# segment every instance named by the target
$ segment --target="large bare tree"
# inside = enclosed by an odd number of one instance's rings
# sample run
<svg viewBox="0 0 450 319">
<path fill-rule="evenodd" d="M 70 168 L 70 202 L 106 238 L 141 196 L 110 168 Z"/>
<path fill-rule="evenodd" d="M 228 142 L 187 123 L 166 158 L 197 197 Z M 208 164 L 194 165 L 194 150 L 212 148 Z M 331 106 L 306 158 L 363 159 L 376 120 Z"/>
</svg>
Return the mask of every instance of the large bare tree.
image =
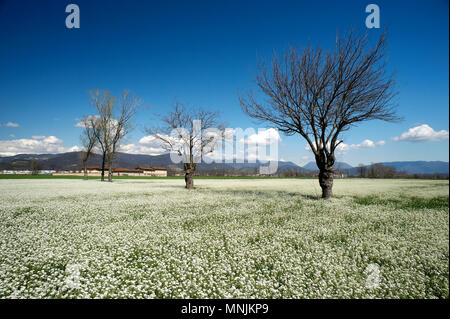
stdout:
<svg viewBox="0 0 450 319">
<path fill-rule="evenodd" d="M 98 119 L 94 116 L 83 116 L 81 123 L 82 123 L 83 130 L 80 137 L 81 142 L 82 146 L 82 151 L 80 152 L 80 156 L 83 163 L 84 180 L 88 180 L 87 166 L 87 162 L 94 149 L 98 143 L 96 131 L 98 130 Z"/>
<path fill-rule="evenodd" d="M 332 198 L 333 175 L 336 149 L 342 141 L 340 137 L 341 133 L 362 122 L 375 119 L 386 121 L 395 121 L 399 119 L 395 114 L 395 106 L 392 101 L 395 94 L 393 76 L 387 72 L 385 59 L 386 33 L 383 33 L 375 44 L 371 46 L 367 34 L 361 36 L 350 31 L 345 37 L 337 38 L 335 50 L 327 51 L 309 46 L 300 52 L 291 47 L 280 59 L 274 54 L 271 64 L 259 63 L 256 79 L 256 84 L 268 100 L 264 103 L 259 103 L 251 91 L 239 97 L 243 111 L 254 119 L 270 123 L 287 135 L 299 134 L 306 140 L 314 155 L 319 171 L 319 183 L 322 189 L 322 198 Z"/>
<path fill-rule="evenodd" d="M 116 155 L 121 143 L 129 132 L 133 129 L 133 120 L 142 103 L 140 99 L 126 90 L 123 93 L 119 98 L 114 97 L 107 91 L 96 90 L 91 93 L 91 102 L 96 108 L 98 113 L 97 124 L 97 129 L 93 131 L 96 136 L 103 153 L 102 166 L 102 173 L 101 180 L 104 181 L 104 177 L 105 163 L 108 169 L 108 181 L 112 182 L 113 165 Z"/>
<path fill-rule="evenodd" d="M 159 127 L 151 128 L 147 129 L 147 133 L 156 138 L 160 143 L 163 149 L 171 153 L 177 154 L 182 161 L 185 174 L 185 188 L 190 189 L 194 189 L 194 183 L 193 178 L 196 168 L 197 163 L 201 162 L 202 158 L 207 155 L 212 153 L 218 144 L 223 138 L 225 130 L 223 124 L 219 123 L 219 112 L 215 112 L 198 108 L 189 107 L 177 101 L 170 112 L 165 116 L 161 118 L 163 125 Z"/>
</svg>

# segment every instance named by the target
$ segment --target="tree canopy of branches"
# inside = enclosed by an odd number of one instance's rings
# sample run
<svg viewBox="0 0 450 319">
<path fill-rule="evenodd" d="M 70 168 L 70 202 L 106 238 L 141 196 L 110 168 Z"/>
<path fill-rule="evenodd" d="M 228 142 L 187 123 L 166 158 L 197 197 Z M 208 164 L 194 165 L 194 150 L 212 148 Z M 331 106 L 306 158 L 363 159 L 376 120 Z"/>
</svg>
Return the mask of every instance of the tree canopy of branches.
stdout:
<svg viewBox="0 0 450 319">
<path fill-rule="evenodd" d="M 203 157 L 213 152 L 220 140 L 222 140 L 225 130 L 223 125 L 218 122 L 219 117 L 219 113 L 198 108 L 189 107 L 177 101 L 170 112 L 165 116 L 161 118 L 163 125 L 160 127 L 150 128 L 146 131 L 157 140 L 166 151 L 177 155 L 182 162 L 185 174 L 185 187 L 192 190 L 194 187 L 193 177 L 195 172 L 197 163 L 201 162 Z"/>
<path fill-rule="evenodd" d="M 314 155 L 319 171 L 319 183 L 322 189 L 322 198 L 332 197 L 333 178 L 336 149 L 342 141 L 340 134 L 361 122 L 372 120 L 395 121 L 399 120 L 395 113 L 395 106 L 392 101 L 396 94 L 394 77 L 386 71 L 386 32 L 382 33 L 377 42 L 371 46 L 367 35 L 358 35 L 350 31 L 345 37 L 336 39 L 336 48 L 328 53 L 320 48 L 307 47 L 301 52 L 291 47 L 281 58 L 274 54 L 271 64 L 259 63 L 256 79 L 257 86 L 268 99 L 265 103 L 258 102 L 251 91 L 239 97 L 241 106 L 245 113 L 256 120 L 270 123 L 287 135 L 300 134 L 307 142 Z"/>
<path fill-rule="evenodd" d="M 97 109 L 98 114 L 94 131 L 93 131 L 99 144 L 103 154 L 102 159 L 102 169 L 101 180 L 104 181 L 104 177 L 105 163 L 108 168 L 108 181 L 112 182 L 112 176 L 113 162 L 120 144 L 128 133 L 133 129 L 133 119 L 142 103 L 140 99 L 125 90 L 119 98 L 114 97 L 107 91 L 96 90 L 90 92 L 91 96 L 90 100 L 92 105 Z"/>
<path fill-rule="evenodd" d="M 80 137 L 81 142 L 82 146 L 82 150 L 80 154 L 81 159 L 83 163 L 84 176 L 84 180 L 88 180 L 87 167 L 87 162 L 94 149 L 98 143 L 96 132 L 98 129 L 98 122 L 96 117 L 92 116 L 83 116 L 81 123 L 82 123 L 83 130 Z"/>
</svg>

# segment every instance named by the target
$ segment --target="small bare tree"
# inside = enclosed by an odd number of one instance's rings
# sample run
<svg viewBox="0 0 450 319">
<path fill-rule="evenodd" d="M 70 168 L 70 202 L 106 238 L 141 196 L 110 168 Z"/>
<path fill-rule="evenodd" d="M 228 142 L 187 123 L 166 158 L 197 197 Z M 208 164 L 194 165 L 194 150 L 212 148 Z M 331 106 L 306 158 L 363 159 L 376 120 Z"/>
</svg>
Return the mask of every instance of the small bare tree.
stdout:
<svg viewBox="0 0 450 319">
<path fill-rule="evenodd" d="M 38 175 L 39 173 L 40 167 L 39 163 L 35 160 L 34 159 L 30 161 L 30 166 L 31 174 L 34 175 Z"/>
<path fill-rule="evenodd" d="M 365 177 L 366 167 L 364 164 L 360 163 L 359 165 L 358 163 L 358 167 L 359 177 L 361 178 Z"/>
<path fill-rule="evenodd" d="M 88 180 L 87 166 L 87 162 L 90 156 L 93 152 L 93 150 L 98 143 L 98 138 L 97 140 L 96 132 L 98 129 L 98 119 L 93 116 L 84 116 L 81 121 L 83 129 L 80 137 L 81 143 L 83 147 L 82 151 L 80 152 L 80 156 L 83 163 L 84 180 Z"/>
<path fill-rule="evenodd" d="M 113 109 L 113 118 L 108 123 L 109 125 L 107 129 L 108 133 L 107 153 L 108 173 L 108 181 L 111 182 L 112 178 L 113 163 L 117 152 L 120 146 L 120 144 L 133 128 L 133 119 L 142 103 L 140 99 L 126 90 L 125 90 L 118 100 L 117 112 L 116 116 Z"/>
<path fill-rule="evenodd" d="M 155 137 L 166 151 L 177 154 L 183 162 L 183 166 L 185 175 L 185 188 L 190 189 L 194 189 L 194 183 L 193 178 L 196 168 L 197 163 L 201 162 L 202 158 L 207 155 L 212 153 L 218 144 L 223 138 L 225 130 L 223 124 L 218 123 L 219 112 L 208 111 L 198 108 L 190 108 L 179 102 L 176 102 L 171 111 L 164 117 L 160 120 L 165 124 L 161 127 L 147 129 L 147 133 Z"/>
<path fill-rule="evenodd" d="M 94 128 L 93 132 L 102 152 L 101 180 L 104 181 L 104 177 L 105 167 L 109 146 L 110 135 L 111 135 L 109 122 L 111 122 L 115 101 L 115 97 L 111 95 L 108 90 L 102 91 L 98 89 L 94 91 L 90 91 L 90 101 L 91 105 L 95 107 L 98 113 L 96 125 Z"/>
<path fill-rule="evenodd" d="M 140 99 L 125 90 L 118 100 L 107 91 L 97 90 L 91 93 L 91 103 L 96 107 L 98 114 L 96 129 L 94 133 L 98 141 L 103 153 L 102 166 L 102 175 L 101 180 L 104 181 L 104 172 L 106 163 L 108 170 L 108 181 L 112 183 L 113 164 L 117 151 L 126 135 L 133 129 L 133 119 L 142 103 Z M 119 105 L 116 107 L 116 102 Z"/>
<path fill-rule="evenodd" d="M 290 48 L 281 60 L 275 55 L 269 68 L 265 63 L 259 63 L 256 84 L 269 100 L 263 104 L 257 102 L 251 91 L 245 96 L 239 96 L 242 110 L 254 119 L 271 123 L 282 132 L 288 135 L 299 134 L 306 140 L 314 155 L 319 171 L 319 183 L 322 189 L 322 198 L 330 198 L 332 194 L 333 178 L 336 149 L 342 141 L 340 134 L 361 122 L 376 119 L 387 121 L 395 121 L 399 119 L 395 114 L 395 107 L 392 103 L 394 95 L 394 78 L 386 72 L 385 56 L 386 34 L 382 34 L 376 44 L 368 49 L 368 35 L 359 36 L 351 32 L 346 37 L 336 39 L 336 49 L 330 52 L 324 52 L 321 48 L 314 49 L 309 46 L 299 54 L 295 48 Z"/>
</svg>

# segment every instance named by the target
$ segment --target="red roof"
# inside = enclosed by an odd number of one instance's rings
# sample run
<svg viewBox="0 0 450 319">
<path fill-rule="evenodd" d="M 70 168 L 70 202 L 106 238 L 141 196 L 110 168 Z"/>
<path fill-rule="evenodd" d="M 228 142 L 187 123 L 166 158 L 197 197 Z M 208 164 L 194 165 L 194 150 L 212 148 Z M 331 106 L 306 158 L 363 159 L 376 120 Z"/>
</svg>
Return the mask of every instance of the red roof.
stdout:
<svg viewBox="0 0 450 319">
<path fill-rule="evenodd" d="M 101 167 L 97 166 L 87 166 L 86 168 L 89 170 L 95 170 L 93 169 L 101 170 Z M 106 170 L 106 167 L 105 168 Z"/>
<path fill-rule="evenodd" d="M 148 171 L 163 170 L 167 170 L 166 168 L 160 167 L 139 167 L 139 166 L 135 169 L 139 169 L 144 171 Z"/>
<path fill-rule="evenodd" d="M 121 168 L 113 167 L 113 172 L 127 172 L 142 173 L 142 170 L 136 169 Z"/>
</svg>

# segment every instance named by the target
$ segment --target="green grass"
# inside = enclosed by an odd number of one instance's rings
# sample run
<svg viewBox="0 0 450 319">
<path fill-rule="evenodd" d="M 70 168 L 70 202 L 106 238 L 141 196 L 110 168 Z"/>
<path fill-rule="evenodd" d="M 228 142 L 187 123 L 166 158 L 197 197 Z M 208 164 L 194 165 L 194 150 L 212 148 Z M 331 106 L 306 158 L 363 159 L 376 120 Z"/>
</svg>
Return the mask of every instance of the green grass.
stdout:
<svg viewBox="0 0 450 319">
<path fill-rule="evenodd" d="M 0 174 L 0 179 L 78 179 L 83 180 L 83 176 L 71 175 L 59 175 L 55 176 L 51 175 L 43 175 L 7 174 Z M 269 179 L 275 177 L 259 176 L 195 176 L 194 181 L 197 179 Z M 165 177 L 159 176 L 114 176 L 112 180 L 131 179 L 183 179 L 184 181 L 184 176 L 169 176 Z M 287 179 L 317 179 L 314 177 L 284 177 Z M 90 176 L 88 180 L 100 180 L 100 176 Z M 107 179 L 107 176 L 104 178 Z"/>
<path fill-rule="evenodd" d="M 28 175 L 16 174 L 18 175 L 10 174 L 0 174 L 0 179 L 74 179 L 83 180 L 83 176 L 71 175 L 55 175 L 57 176 L 49 175 Z M 184 179 L 184 176 L 170 176 L 166 177 L 154 176 L 114 176 L 112 180 L 123 179 Z M 100 180 L 100 176 L 90 176 L 88 180 Z M 107 179 L 107 176 L 104 177 Z"/>
<path fill-rule="evenodd" d="M 354 196 L 354 202 L 360 205 L 380 205 L 391 206 L 397 209 L 438 209 L 449 208 L 449 196 L 438 196 L 430 198 L 426 198 L 415 196 L 410 196 L 402 195 L 398 197 L 394 198 L 384 198 L 379 196 L 373 195 L 367 196 Z"/>
</svg>

